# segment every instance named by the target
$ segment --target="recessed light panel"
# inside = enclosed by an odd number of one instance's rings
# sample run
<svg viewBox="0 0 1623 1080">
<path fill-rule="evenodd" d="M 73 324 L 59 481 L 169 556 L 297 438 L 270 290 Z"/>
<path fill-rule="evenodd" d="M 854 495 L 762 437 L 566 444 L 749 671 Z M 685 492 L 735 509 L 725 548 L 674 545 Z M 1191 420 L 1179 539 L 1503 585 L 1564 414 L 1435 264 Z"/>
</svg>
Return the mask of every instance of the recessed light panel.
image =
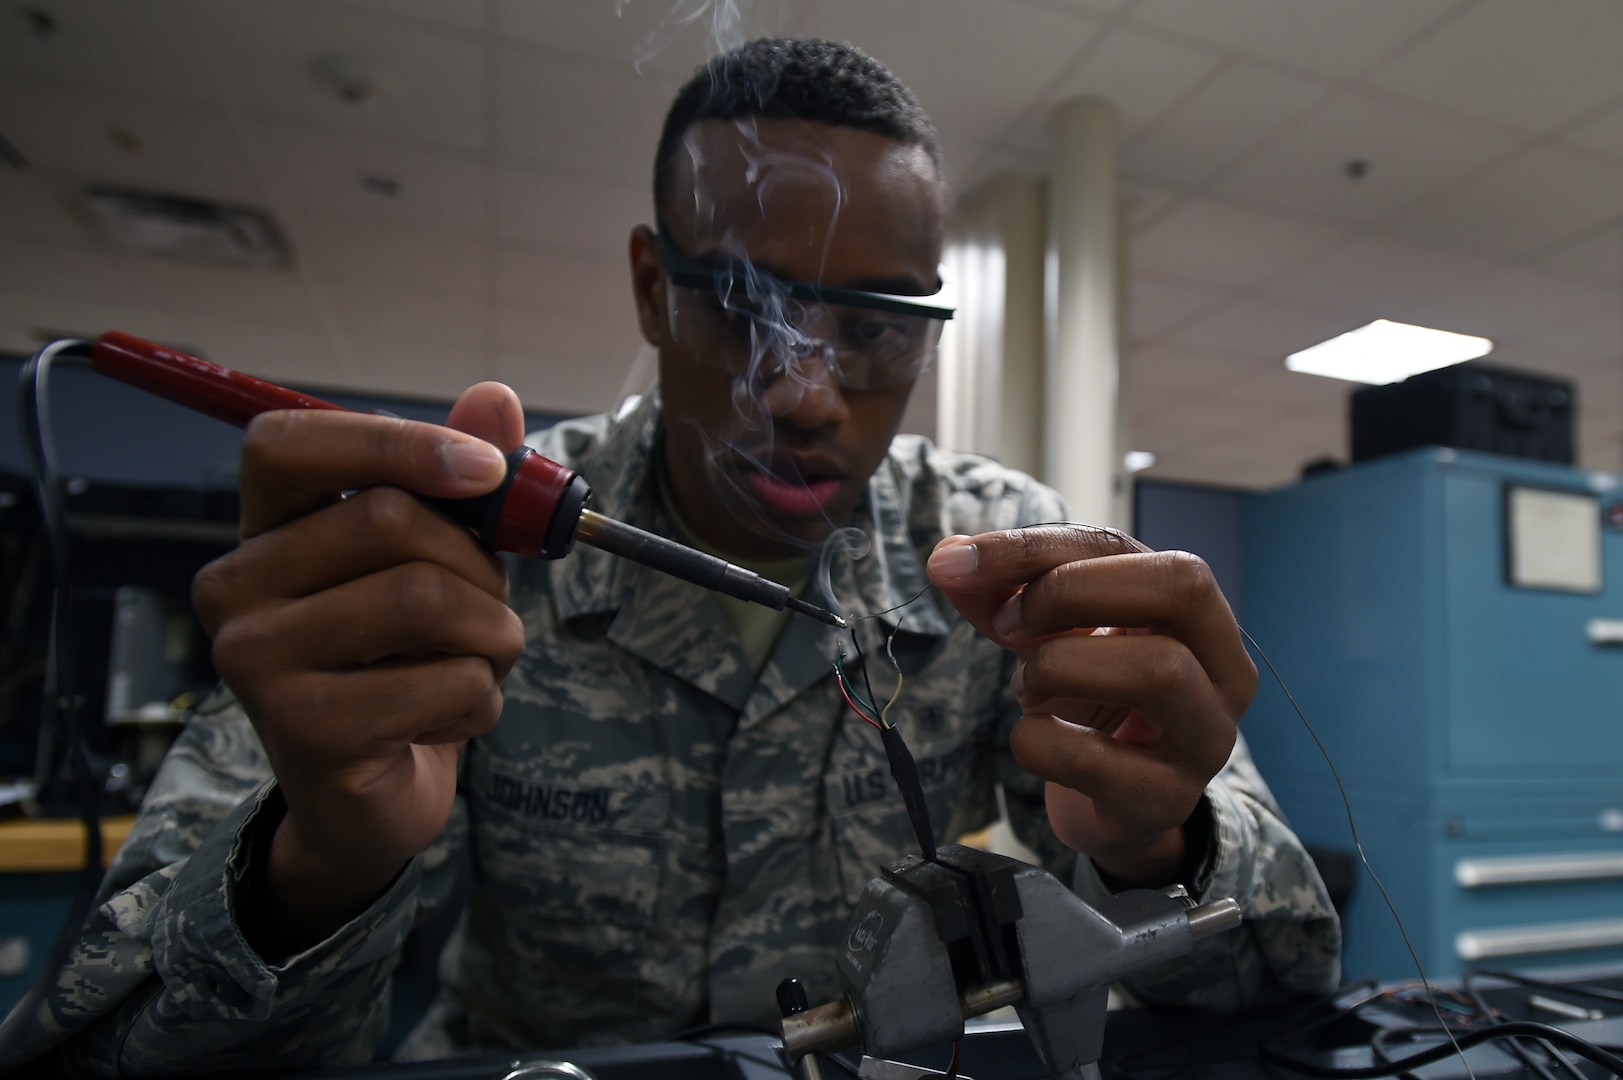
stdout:
<svg viewBox="0 0 1623 1080">
<path fill-rule="evenodd" d="M 1289 370 L 1371 384 L 1384 384 L 1400 381 L 1412 375 L 1478 358 L 1490 352 L 1494 345 L 1490 339 L 1381 319 L 1289 356 L 1284 363 Z"/>
</svg>

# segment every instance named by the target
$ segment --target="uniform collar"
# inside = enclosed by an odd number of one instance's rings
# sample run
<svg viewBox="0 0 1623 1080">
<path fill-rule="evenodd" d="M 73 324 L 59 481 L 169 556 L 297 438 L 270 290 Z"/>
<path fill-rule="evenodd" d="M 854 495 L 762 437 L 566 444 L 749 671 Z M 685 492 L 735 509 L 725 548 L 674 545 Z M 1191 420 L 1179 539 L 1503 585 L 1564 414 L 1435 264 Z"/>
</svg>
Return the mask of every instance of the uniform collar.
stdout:
<svg viewBox="0 0 1623 1080">
<path fill-rule="evenodd" d="M 564 621 L 584 616 L 615 614 L 610 636 L 631 651 L 738 707 L 760 691 L 716 604 L 707 602 L 704 590 L 579 543 L 571 554 L 548 567 L 558 615 Z M 889 633 L 901 622 L 904 633 L 941 637 L 950 630 L 933 593 L 899 610 L 928 583 L 907 517 L 910 502 L 898 462 L 888 455 L 872 478 L 851 522 L 873 545 L 865 559 L 826 554 L 821 564 L 834 597 L 825 594 L 824 575 L 814 572 L 806 598 L 841 609 L 854 606 L 857 615 L 886 611 L 875 619 Z M 573 465 L 593 489 L 592 509 L 655 533 L 670 531 L 659 510 L 653 470 L 662 417 L 657 389 L 623 408 L 609 420 L 602 438 Z M 794 619 L 762 675 L 770 699 L 785 699 L 823 675 L 834 651 L 833 636 L 803 619 Z M 823 648 L 806 649 L 812 642 L 797 624 L 804 622 Z M 770 703 L 751 701 L 750 713 Z M 798 648 L 802 660 L 796 663 L 791 653 Z"/>
</svg>

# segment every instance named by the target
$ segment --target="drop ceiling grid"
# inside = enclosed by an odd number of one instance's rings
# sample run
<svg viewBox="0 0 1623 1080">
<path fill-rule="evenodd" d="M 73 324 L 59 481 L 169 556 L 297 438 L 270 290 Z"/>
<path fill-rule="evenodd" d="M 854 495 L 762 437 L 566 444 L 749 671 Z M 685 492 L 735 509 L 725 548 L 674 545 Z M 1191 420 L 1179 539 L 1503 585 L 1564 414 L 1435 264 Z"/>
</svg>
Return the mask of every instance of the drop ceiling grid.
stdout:
<svg viewBox="0 0 1623 1080">
<path fill-rule="evenodd" d="M 1290 30 L 1290 16 L 1274 21 L 1274 39 L 1202 27 L 1199 1 L 985 4 L 1001 14 L 993 20 L 965 5 L 968 19 L 943 19 L 945 33 L 986 38 L 980 48 L 946 47 L 932 35 L 906 36 L 887 6 L 809 1 L 778 6 L 783 28 L 840 27 L 893 66 L 928 64 L 925 99 L 954 154 L 955 183 L 970 183 L 1000 166 L 1041 167 L 1046 150 L 1046 115 L 1053 102 L 1075 89 L 1119 87 L 1129 152 L 1166 158 L 1165 170 L 1134 169 L 1128 186 L 1146 192 L 1137 211 L 1140 228 L 1162 226 L 1191 203 L 1262 211 L 1255 237 L 1343 226 L 1368 216 L 1397 264 L 1370 253 L 1366 275 L 1350 260 L 1339 275 L 1320 271 L 1373 235 L 1367 228 L 1281 259 L 1278 243 L 1261 241 L 1225 266 L 1209 232 L 1192 231 L 1190 256 L 1136 272 L 1131 285 L 1151 298 L 1140 310 L 1160 314 L 1133 334 L 1134 361 L 1153 346 L 1175 351 L 1180 342 L 1217 342 L 1273 373 L 1280 365 L 1275 343 L 1326 321 L 1359 319 L 1414 278 L 1416 318 L 1454 282 L 1439 280 L 1454 273 L 1560 275 L 1547 289 L 1553 305 L 1563 305 L 1568 282 L 1590 281 L 1623 293 L 1623 241 L 1605 191 L 1618 164 L 1618 103 L 1607 74 L 1587 76 L 1540 106 L 1558 127 L 1546 130 L 1523 129 L 1502 111 L 1471 108 L 1427 90 L 1422 101 L 1394 86 L 1409 57 L 1455 48 L 1458 29 L 1509 17 L 1504 5 L 1482 0 L 1405 5 L 1404 12 L 1367 15 L 1372 24 L 1336 41 L 1320 41 L 1312 24 Z M 584 6 L 568 8 L 570 22 L 547 23 L 543 7 L 520 0 L 447 5 L 350 0 L 344 3 L 286 5 L 300 14 L 319 9 L 307 24 L 346 27 L 333 39 L 376 41 L 381 66 L 417 59 L 427 86 L 489 56 L 499 41 L 500 68 L 593 72 L 599 96 L 619 102 L 597 129 L 578 136 L 603 165 L 595 182 L 585 177 L 577 155 L 547 161 L 536 130 L 524 126 L 522 95 L 505 99 L 487 87 L 457 98 L 481 117 L 499 103 L 524 141 L 509 155 L 480 118 L 466 131 L 446 132 L 444 120 L 426 134 L 400 116 L 350 115 L 325 106 L 277 99 L 260 108 L 247 87 L 245 107 L 254 141 L 274 156 L 300 151 L 318 175 L 301 184 L 279 172 L 271 177 L 295 211 L 294 242 L 302 262 L 313 262 L 332 300 L 373 291 L 424 311 L 437 290 L 450 290 L 444 304 L 459 311 L 469 297 L 484 297 L 484 337 L 472 349 L 496 349 L 500 335 L 523 337 L 519 355 L 504 354 L 499 364 L 532 380 L 535 352 L 556 341 L 558 354 L 586 358 L 605 370 L 571 374 L 569 379 L 619 375 L 635 346 L 623 271 L 625 228 L 646 215 L 647 134 L 685 65 L 678 43 L 637 75 L 622 57 L 641 47 L 644 28 L 610 20 Z M 1413 114 L 1416 133 L 1400 138 L 1366 117 L 1364 130 L 1391 138 L 1390 148 L 1371 152 L 1377 178 L 1383 156 L 1433 150 L 1425 165 L 1409 164 L 1401 190 L 1373 210 L 1336 203 L 1334 190 L 1317 202 L 1303 192 L 1268 190 L 1259 179 L 1276 160 L 1309 176 L 1315 147 L 1335 148 L 1335 140 L 1319 137 L 1357 115 L 1389 115 L 1395 108 Z M 72 92 L 93 75 L 105 89 L 123 79 L 120 98 L 179 115 L 210 100 L 196 84 L 197 58 L 173 43 L 187 39 L 193 7 L 151 1 L 151 22 L 130 32 L 172 51 L 174 85 L 149 86 L 114 65 L 65 76 L 58 66 L 10 62 L 26 42 L 0 42 L 0 71 L 15 81 Z M 1623 355 L 1619 332 L 1587 323 L 1538 327 L 1540 286 L 1523 298 L 1507 293 L 1520 330 L 1506 341 L 1577 361 Z M 1476 224 L 1405 246 L 1425 198 L 1445 207 L 1473 183 L 1490 189 L 1473 195 Z M 1259 86 L 1296 87 L 1298 100 L 1275 101 L 1273 119 L 1237 130 L 1220 112 L 1198 123 L 1204 101 L 1214 95 L 1241 102 L 1269 104 Z M 1559 213 L 1540 227 L 1544 245 L 1508 250 L 1491 236 L 1521 203 L 1553 205 Z M 1521 158 L 1547 159 L 1589 161 L 1588 179 L 1544 181 L 1536 167 L 1495 191 L 1492 178 Z M 59 212 L 37 224 L 12 218 L 10 207 L 0 211 L 0 238 L 52 239 L 74 225 Z M 542 275 L 591 251 L 596 269 L 559 288 L 558 323 Z M 394 203 L 359 193 L 359 169 L 402 173 L 403 193 Z M 595 287 L 609 292 L 590 320 L 627 333 L 611 343 L 607 326 L 583 327 L 566 316 Z M 275 77 L 293 98 L 313 97 L 302 57 Z M 992 63 L 1035 26 L 1042 38 L 1035 51 L 1020 44 L 1023 66 Z M 379 387 L 416 375 L 369 363 L 360 377 Z M 1251 435 L 1259 454 L 1291 430 L 1283 422 Z M 633 114 L 645 87 L 653 104 L 627 135 L 619 115 Z M 1235 26 L 1268 7 L 1266 0 L 1236 0 Z M 204 17 L 204 28 L 249 6 L 231 0 Z M 1291 401 L 1276 379 L 1258 377 L 1255 391 Z M 285 49 L 303 31 L 293 28 L 270 35 L 274 49 Z M 1157 233 L 1163 256 L 1176 253 L 1178 229 Z M 536 296 L 529 321 L 497 313 L 505 304 L 522 308 Z M 417 70 L 407 69 L 406 103 L 418 104 Z M 430 354 L 410 366 L 444 378 Z M 539 90 L 544 78 L 509 79 L 520 90 Z M 1085 28 L 1064 41 L 1040 27 Z M 1109 50 L 1114 41 L 1139 58 L 1131 63 Z M 1179 67 L 1158 84 L 1156 63 Z M 1170 366 L 1160 373 L 1175 390 L 1180 377 Z M 1241 269 L 1256 262 L 1266 265 L 1261 279 Z M 1243 465 L 1243 455 L 1226 453 L 1212 459 Z M 1253 325 L 1221 317 L 1237 308 Z M 585 339 L 596 333 L 605 344 L 588 350 Z M 1435 278 L 1410 268 L 1435 264 Z M 614 129 L 621 139 L 591 141 Z M 1623 416 L 1623 394 L 1610 409 Z M 569 391 L 590 399 L 589 387 Z"/>
</svg>

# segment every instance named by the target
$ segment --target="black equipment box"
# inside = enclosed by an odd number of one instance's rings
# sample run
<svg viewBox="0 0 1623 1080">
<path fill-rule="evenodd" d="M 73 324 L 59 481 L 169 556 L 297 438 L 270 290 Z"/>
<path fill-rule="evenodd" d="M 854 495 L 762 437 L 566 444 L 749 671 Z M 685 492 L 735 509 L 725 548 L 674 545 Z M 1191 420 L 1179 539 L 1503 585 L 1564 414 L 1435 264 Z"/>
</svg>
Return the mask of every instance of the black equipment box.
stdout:
<svg viewBox="0 0 1623 1080">
<path fill-rule="evenodd" d="M 1470 362 L 1414 375 L 1400 383 L 1372 386 L 1355 391 L 1350 397 L 1351 458 L 1356 462 L 1419 446 L 1434 445 L 1570 464 L 1574 462 L 1577 392 L 1571 381 Z"/>
</svg>

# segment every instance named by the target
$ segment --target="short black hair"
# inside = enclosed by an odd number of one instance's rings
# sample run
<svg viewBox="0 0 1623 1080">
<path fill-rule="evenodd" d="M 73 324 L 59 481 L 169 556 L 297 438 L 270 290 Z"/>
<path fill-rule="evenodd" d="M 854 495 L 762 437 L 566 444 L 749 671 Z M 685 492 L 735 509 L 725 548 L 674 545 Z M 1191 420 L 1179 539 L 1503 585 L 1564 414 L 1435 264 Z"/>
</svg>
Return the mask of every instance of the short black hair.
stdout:
<svg viewBox="0 0 1623 1080">
<path fill-rule="evenodd" d="M 775 38 L 754 40 L 710 59 L 679 90 L 667 114 L 656 152 L 654 175 L 654 205 L 662 220 L 670 198 L 678 144 L 691 126 L 702 120 L 732 120 L 753 117 L 790 118 L 870 131 L 926 150 L 940 177 L 945 177 L 938 133 L 913 93 L 888 69 L 852 44 L 818 39 Z"/>
</svg>

